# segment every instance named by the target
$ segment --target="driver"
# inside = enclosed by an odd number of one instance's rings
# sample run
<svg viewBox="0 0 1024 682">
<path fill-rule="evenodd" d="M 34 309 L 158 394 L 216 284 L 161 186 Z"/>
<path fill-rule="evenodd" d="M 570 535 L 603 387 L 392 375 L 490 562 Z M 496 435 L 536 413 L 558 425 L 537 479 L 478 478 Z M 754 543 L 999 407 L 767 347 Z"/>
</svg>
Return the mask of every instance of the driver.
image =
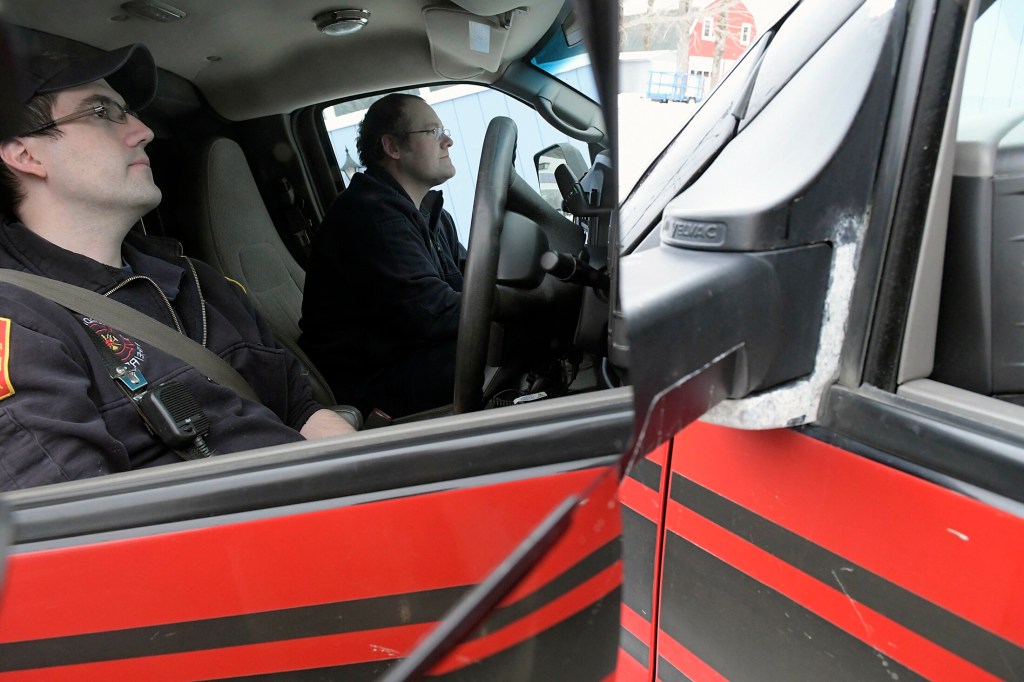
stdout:
<svg viewBox="0 0 1024 682">
<path fill-rule="evenodd" d="M 454 390 L 455 354 L 466 250 L 459 242 L 452 217 L 443 209 L 441 191 L 431 189 L 456 175 L 448 150 L 455 144 L 434 110 L 422 98 L 404 94 L 390 94 L 372 104 L 359 127 L 357 149 L 366 172 L 356 174 L 348 188 L 333 202 L 314 240 L 304 290 L 300 344 L 330 384 L 338 399 L 357 406 L 366 414 L 376 408 L 394 418 L 449 404 Z"/>
</svg>

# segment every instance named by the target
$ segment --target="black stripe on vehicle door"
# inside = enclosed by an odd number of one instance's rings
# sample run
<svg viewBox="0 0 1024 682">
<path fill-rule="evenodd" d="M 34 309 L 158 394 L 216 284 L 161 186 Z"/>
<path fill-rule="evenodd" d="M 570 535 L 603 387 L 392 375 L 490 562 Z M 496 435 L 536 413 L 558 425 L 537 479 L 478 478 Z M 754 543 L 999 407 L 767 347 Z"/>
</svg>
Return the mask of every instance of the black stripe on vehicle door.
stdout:
<svg viewBox="0 0 1024 682">
<path fill-rule="evenodd" d="M 673 500 L 831 587 L 981 668 L 997 676 L 1010 678 L 1024 668 L 1024 649 L 1005 639 L 933 603 L 745 508 L 682 476 L 673 475 L 671 494 Z M 840 585 L 837 575 L 843 576 Z"/>
<path fill-rule="evenodd" d="M 526 616 L 554 600 L 615 563 L 620 558 L 621 550 L 620 542 L 616 539 L 605 544 L 530 595 L 493 612 L 486 622 L 486 632 L 492 632 Z M 485 633 L 478 632 L 475 636 L 480 636 Z"/>
<path fill-rule="evenodd" d="M 661 682 L 692 682 L 692 680 L 681 672 L 666 659 L 660 656 L 658 660 L 657 679 Z"/>
<path fill-rule="evenodd" d="M 831 682 L 859 682 L 868 678 L 907 682 L 924 679 L 904 666 L 788 598 L 671 532 L 666 538 L 666 562 L 663 578 L 663 605 L 660 611 L 661 630 L 732 682 L 776 680 L 827 680 Z"/>
<path fill-rule="evenodd" d="M 459 586 L 434 590 L 185 622 L 0 644 L 0 672 L 96 662 L 195 651 L 434 622 L 439 619 L 469 587 Z M 518 619 L 556 599 L 613 564 L 618 559 L 620 550 L 617 538 L 599 548 L 529 596 L 492 613 L 485 626 L 491 630 Z"/>
<path fill-rule="evenodd" d="M 628 476 L 651 490 L 659 492 L 661 483 L 662 467 L 656 463 L 644 458 L 640 458 L 632 465 L 627 473 Z"/>
<path fill-rule="evenodd" d="M 615 646 L 605 646 L 605 633 L 618 622 L 619 591 L 615 590 L 590 607 L 557 624 L 537 635 L 485 659 L 443 675 L 428 678 L 448 682 L 492 682 L 496 680 L 521 680 L 595 682 L 608 679 L 615 669 L 617 650 Z M 361 682 L 379 678 L 379 673 L 385 671 L 400 659 L 396 659 L 374 665 L 340 666 L 243 677 L 230 679 L 257 682 L 333 682 L 339 680 Z"/>
<path fill-rule="evenodd" d="M 437 621 L 452 604 L 470 588 L 461 586 L 442 589 L 224 617 L 69 636 L 0 644 L 0 671 L 22 670 L 169 654 L 361 631 Z"/>
<path fill-rule="evenodd" d="M 650 648 L 637 637 L 624 628 L 620 628 L 620 636 L 619 645 L 626 653 L 646 668 L 647 666 L 650 653 Z"/>
<path fill-rule="evenodd" d="M 652 614 L 652 607 L 657 529 L 656 524 L 628 508 L 623 506 L 621 512 L 623 531 L 623 549 L 624 569 L 626 577 L 623 592 L 626 605 L 649 622 Z"/>
</svg>

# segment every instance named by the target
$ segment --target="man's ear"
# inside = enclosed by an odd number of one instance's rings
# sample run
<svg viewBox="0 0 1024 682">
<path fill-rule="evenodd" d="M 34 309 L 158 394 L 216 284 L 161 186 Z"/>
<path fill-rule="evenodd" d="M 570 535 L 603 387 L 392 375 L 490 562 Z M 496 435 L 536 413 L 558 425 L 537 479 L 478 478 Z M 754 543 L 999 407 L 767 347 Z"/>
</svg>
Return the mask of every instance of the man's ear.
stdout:
<svg viewBox="0 0 1024 682">
<path fill-rule="evenodd" d="M 398 160 L 401 155 L 401 149 L 398 137 L 390 134 L 384 134 L 381 138 L 381 146 L 385 154 L 391 159 Z"/>
<path fill-rule="evenodd" d="M 45 178 L 47 174 L 44 166 L 25 143 L 24 139 L 15 137 L 0 141 L 0 158 L 6 166 L 12 170 L 41 178 Z"/>
</svg>

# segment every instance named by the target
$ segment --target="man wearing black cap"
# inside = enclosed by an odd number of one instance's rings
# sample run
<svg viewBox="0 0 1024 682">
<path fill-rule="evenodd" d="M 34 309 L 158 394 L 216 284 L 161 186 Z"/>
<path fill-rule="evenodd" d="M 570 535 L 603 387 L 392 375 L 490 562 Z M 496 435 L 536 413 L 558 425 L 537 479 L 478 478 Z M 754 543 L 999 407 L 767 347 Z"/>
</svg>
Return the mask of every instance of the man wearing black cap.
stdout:
<svg viewBox="0 0 1024 682">
<path fill-rule="evenodd" d="M 200 457 L 350 432 L 353 428 L 338 415 L 315 404 L 299 361 L 279 346 L 240 288 L 206 265 L 184 257 L 177 242 L 143 236 L 131 231 L 133 225 L 160 202 L 161 192 L 154 183 L 145 149 L 154 133 L 133 114 L 151 101 L 156 91 L 156 69 L 150 52 L 139 44 L 84 59 L 38 56 L 31 58 L 22 85 L 23 121 L 18 135 L 0 140 L 0 266 L 66 282 L 107 296 L 168 325 L 167 334 L 183 333 L 230 363 L 255 391 L 259 401 L 243 398 L 235 390 L 212 381 L 189 364 L 91 316 L 74 313 L 35 293 L 6 283 L 0 284 L 0 489 L 12 489 L 95 476 Z M 189 422 L 205 432 L 186 445 L 161 435 L 156 397 L 165 388 L 176 397 L 175 405 L 197 406 L 201 413 Z"/>
</svg>

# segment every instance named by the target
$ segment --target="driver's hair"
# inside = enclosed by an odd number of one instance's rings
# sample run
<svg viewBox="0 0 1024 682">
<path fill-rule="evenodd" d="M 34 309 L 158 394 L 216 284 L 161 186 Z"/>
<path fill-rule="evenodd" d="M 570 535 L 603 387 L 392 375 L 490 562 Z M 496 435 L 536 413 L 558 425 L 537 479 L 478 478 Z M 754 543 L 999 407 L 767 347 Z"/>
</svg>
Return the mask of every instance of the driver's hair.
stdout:
<svg viewBox="0 0 1024 682">
<path fill-rule="evenodd" d="M 359 126 L 356 147 L 362 165 L 368 169 L 377 166 L 386 157 L 380 139 L 386 134 L 402 135 L 408 126 L 407 105 L 414 100 L 424 101 L 419 96 L 399 93 L 392 93 L 378 100 L 370 106 Z"/>
<path fill-rule="evenodd" d="M 45 125 L 51 120 L 57 93 L 45 93 L 33 96 L 23 108 L 19 125 L 21 130 L 28 130 Z M 1 159 L 0 161 L 0 215 L 15 219 L 17 208 L 24 199 L 24 190 L 13 173 Z M 59 137 L 62 133 L 58 127 L 52 127 L 34 134 L 38 136 Z"/>
</svg>

